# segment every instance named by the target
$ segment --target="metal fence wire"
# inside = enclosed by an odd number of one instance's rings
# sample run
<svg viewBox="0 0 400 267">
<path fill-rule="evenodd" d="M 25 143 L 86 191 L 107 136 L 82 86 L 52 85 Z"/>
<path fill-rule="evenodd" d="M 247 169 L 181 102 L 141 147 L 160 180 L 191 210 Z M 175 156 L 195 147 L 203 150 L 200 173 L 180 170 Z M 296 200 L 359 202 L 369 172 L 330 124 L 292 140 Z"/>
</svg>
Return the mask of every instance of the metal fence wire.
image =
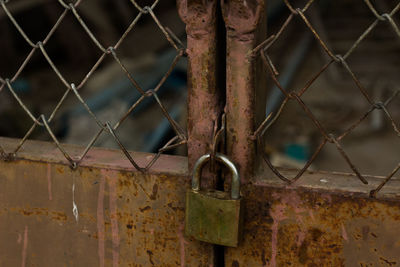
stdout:
<svg viewBox="0 0 400 267">
<path fill-rule="evenodd" d="M 380 110 L 390 122 L 393 130 L 400 138 L 400 133 L 399 128 L 388 109 L 388 107 L 399 94 L 398 87 L 393 89 L 390 97 L 382 101 L 375 102 L 353 70 L 347 62 L 347 60 L 360 45 L 367 36 L 376 29 L 377 25 L 381 23 L 387 23 L 399 39 L 400 37 L 400 30 L 394 19 L 394 15 L 400 10 L 400 2 L 389 13 L 379 14 L 377 10 L 369 0 L 364 0 L 364 3 L 376 18 L 369 26 L 354 42 L 344 55 L 338 55 L 333 52 L 307 17 L 307 11 L 314 1 L 310 0 L 301 8 L 296 8 L 286 0 L 284 2 L 290 13 L 282 25 L 276 33 L 271 35 L 251 52 L 253 57 L 260 57 L 274 83 L 284 95 L 284 99 L 277 111 L 269 114 L 256 130 L 254 134 L 260 147 L 264 147 L 264 137 L 266 133 L 270 128 L 279 118 L 284 108 L 290 100 L 298 104 L 316 128 L 318 133 L 322 136 L 322 140 L 319 144 L 314 152 L 305 164 L 293 178 L 286 177 L 272 164 L 270 159 L 263 149 L 262 156 L 264 161 L 277 177 L 289 184 L 299 180 L 318 156 L 323 148 L 327 143 L 331 143 L 335 145 L 340 154 L 345 160 L 356 176 L 362 183 L 367 184 L 367 180 L 360 172 L 353 162 L 353 160 L 341 145 L 341 141 L 360 125 L 375 110 Z M 327 131 L 323 124 L 313 113 L 309 107 L 301 98 L 321 75 L 335 64 L 342 65 L 351 77 L 361 96 L 368 102 L 369 108 L 361 117 L 339 135 L 335 135 Z M 293 22 L 295 17 L 299 17 L 306 27 L 312 34 L 329 57 L 329 61 L 324 65 L 306 82 L 305 86 L 297 90 L 289 91 L 282 86 L 278 79 L 278 72 L 274 65 L 270 57 L 270 49 L 288 28 L 289 25 Z M 400 161 L 395 168 L 388 174 L 378 187 L 370 192 L 370 196 L 373 197 L 379 192 L 400 169 Z"/>
<path fill-rule="evenodd" d="M 185 46 L 171 30 L 163 26 L 154 12 L 160 1 L 156 0 L 149 6 L 141 6 L 134 0 L 129 1 L 139 12 L 132 19 L 130 24 L 114 45 L 107 47 L 99 41 L 79 13 L 79 7 L 82 1 L 78 0 L 73 3 L 68 3 L 62 0 L 57 1 L 64 9 L 54 25 L 42 41 L 32 40 L 26 33 L 8 7 L 10 0 L 0 0 L 1 7 L 14 27 L 31 48 L 29 53 L 15 74 L 10 78 L 0 76 L 0 93 L 5 94 L 8 90 L 32 121 L 32 125 L 13 151 L 6 151 L 0 144 L 0 159 L 5 160 L 11 160 L 15 158 L 36 127 L 43 127 L 50 136 L 54 143 L 74 169 L 78 167 L 98 139 L 103 133 L 111 136 L 134 167 L 140 171 L 147 171 L 157 160 L 161 153 L 175 148 L 186 143 L 186 133 L 170 115 L 157 94 L 160 89 L 172 72 L 180 59 L 185 56 Z M 134 74 L 130 73 L 118 55 L 118 49 L 128 35 L 134 32 L 136 24 L 146 16 L 150 17 L 171 45 L 176 51 L 176 55 L 167 72 L 153 89 L 145 91 L 134 78 Z M 85 85 L 106 57 L 112 57 L 133 86 L 132 90 L 136 90 L 140 93 L 140 97 L 115 124 L 111 125 L 109 122 L 100 120 L 81 96 L 80 91 Z M 118 138 L 117 130 L 125 120 L 145 98 L 153 98 L 170 124 L 175 134 L 152 158 L 145 166 L 139 166 L 135 160 Z M 72 13 L 73 16 L 101 53 L 97 61 L 78 84 L 67 80 L 46 51 L 46 46 L 68 13 Z M 59 79 L 65 87 L 65 92 L 49 115 L 42 114 L 36 117 L 22 100 L 13 87 L 12 83 L 20 77 L 21 73 L 36 53 L 41 53 Z M 57 113 L 69 94 L 74 95 L 84 107 L 98 126 L 98 130 L 81 154 L 77 156 L 68 153 L 55 135 L 51 126 Z"/>
<path fill-rule="evenodd" d="M 12 77 L 0 77 L 0 93 L 5 94 L 9 92 L 32 121 L 32 125 L 16 147 L 11 151 L 7 151 L 0 145 L 0 159 L 5 160 L 13 160 L 36 128 L 41 127 L 45 129 L 57 147 L 69 162 L 72 168 L 77 168 L 102 134 L 107 134 L 113 138 L 121 150 L 134 167 L 140 171 L 147 171 L 157 160 L 162 153 L 187 143 L 187 136 L 184 129 L 172 118 L 157 93 L 174 69 L 181 58 L 186 56 L 185 46 L 171 30 L 163 26 L 155 13 L 156 8 L 161 0 L 155 0 L 150 6 L 141 6 L 134 0 L 129 1 L 138 11 L 137 15 L 133 17 L 130 24 L 114 45 L 108 47 L 101 43 L 79 13 L 80 0 L 70 3 L 61 0 L 57 1 L 64 10 L 44 39 L 38 42 L 31 39 L 26 33 L 8 7 L 10 0 L 0 0 L 1 7 L 16 31 L 20 34 L 31 49 L 23 62 Z M 387 23 L 400 40 L 400 30 L 393 16 L 400 10 L 400 2 L 388 13 L 380 14 L 369 0 L 364 0 L 365 4 L 375 17 L 368 28 L 354 42 L 344 55 L 336 55 L 329 47 L 307 17 L 307 11 L 314 1 L 310 0 L 301 8 L 294 8 L 288 1 L 284 0 L 286 7 L 290 12 L 283 24 L 276 33 L 271 35 L 251 51 L 251 57 L 256 58 L 260 57 L 274 83 L 284 95 L 284 99 L 277 111 L 269 114 L 252 135 L 257 139 L 260 147 L 264 147 L 264 135 L 279 118 L 284 108 L 289 101 L 293 101 L 301 107 L 306 115 L 313 123 L 321 136 L 322 140 L 304 166 L 293 178 L 286 177 L 271 162 L 268 155 L 263 150 L 262 155 L 265 162 L 278 178 L 289 184 L 294 182 L 301 178 L 318 156 L 323 148 L 328 143 L 334 144 L 341 155 L 361 182 L 367 185 L 367 180 L 360 172 L 342 146 L 341 141 L 361 124 L 375 110 L 380 110 L 390 122 L 395 133 L 400 136 L 399 128 L 388 109 L 388 107 L 399 94 L 399 89 L 394 90 L 389 98 L 378 102 L 374 101 L 347 61 L 368 35 L 375 30 L 378 24 Z M 302 97 L 320 76 L 335 64 L 342 65 L 350 75 L 361 96 L 369 103 L 369 109 L 357 120 L 339 135 L 335 135 L 327 131 L 321 122 L 313 113 Z M 316 39 L 321 47 L 329 57 L 329 61 L 318 70 L 308 81 L 305 86 L 295 91 L 289 91 L 282 86 L 278 79 L 279 74 L 270 57 L 271 48 L 287 29 L 296 16 L 303 21 L 305 26 Z M 136 24 L 146 16 L 150 17 L 158 27 L 169 43 L 176 51 L 176 55 L 169 68 L 155 87 L 150 90 L 144 90 L 135 79 L 134 74 L 130 73 L 118 55 L 118 49 L 128 35 L 134 32 Z M 80 90 L 84 87 L 106 57 L 111 57 L 118 65 L 133 87 L 140 93 L 140 97 L 113 126 L 108 121 L 101 121 L 80 94 Z M 153 98 L 158 105 L 174 131 L 175 136 L 166 143 L 152 158 L 145 166 L 139 166 L 135 160 L 118 137 L 117 130 L 125 120 L 146 98 Z M 46 51 L 46 46 L 68 13 L 72 14 L 83 30 L 102 54 L 79 83 L 75 83 L 67 80 Z M 34 55 L 40 53 L 48 63 L 55 74 L 65 87 L 65 92 L 49 115 L 35 116 L 17 93 L 12 84 L 19 78 L 22 72 Z M 98 126 L 98 130 L 79 156 L 69 155 L 52 130 L 52 123 L 57 113 L 70 93 L 75 96 Z M 399 170 L 400 166 L 400 161 L 376 189 L 370 192 L 373 198 Z"/>
</svg>

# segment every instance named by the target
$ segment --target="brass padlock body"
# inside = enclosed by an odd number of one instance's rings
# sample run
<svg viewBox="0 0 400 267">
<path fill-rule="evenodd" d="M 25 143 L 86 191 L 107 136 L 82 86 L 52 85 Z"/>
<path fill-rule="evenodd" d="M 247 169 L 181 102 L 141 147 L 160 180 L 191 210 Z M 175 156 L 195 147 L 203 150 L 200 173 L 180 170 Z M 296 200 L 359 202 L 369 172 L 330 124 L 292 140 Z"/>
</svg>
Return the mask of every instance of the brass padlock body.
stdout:
<svg viewBox="0 0 400 267">
<path fill-rule="evenodd" d="M 235 200 L 230 198 L 230 194 L 227 192 L 212 190 L 202 190 L 197 192 L 189 189 L 186 194 L 186 225 L 185 229 L 186 235 L 201 241 L 226 246 L 237 247 L 242 235 L 243 216 L 241 206 L 242 199 Z"/>
</svg>

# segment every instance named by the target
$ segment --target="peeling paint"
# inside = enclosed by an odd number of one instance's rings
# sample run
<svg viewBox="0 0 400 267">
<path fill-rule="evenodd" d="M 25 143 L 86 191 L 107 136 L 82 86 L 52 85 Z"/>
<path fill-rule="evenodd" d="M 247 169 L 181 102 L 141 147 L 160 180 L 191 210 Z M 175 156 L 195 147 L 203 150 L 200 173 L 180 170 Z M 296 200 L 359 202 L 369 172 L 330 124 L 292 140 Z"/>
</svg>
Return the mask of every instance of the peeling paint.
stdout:
<svg viewBox="0 0 400 267">
<path fill-rule="evenodd" d="M 348 241 L 348 238 L 346 230 L 344 224 L 342 224 L 341 228 L 342 232 L 342 236 L 345 241 Z"/>
<path fill-rule="evenodd" d="M 21 267 L 25 267 L 26 265 L 27 250 L 28 242 L 28 226 L 25 226 L 24 233 L 24 238 L 23 243 L 22 254 Z"/>
<path fill-rule="evenodd" d="M 289 188 L 283 186 L 281 188 L 256 185 L 243 185 L 243 194 L 246 199 L 245 204 L 246 213 L 244 229 L 244 239 L 241 247 L 226 250 L 225 261 L 228 267 L 235 261 L 242 266 L 360 266 L 360 262 L 367 266 L 377 266 L 386 265 L 397 261 L 400 244 L 397 239 L 399 232 L 398 223 L 400 219 L 399 199 L 383 200 L 368 198 L 368 195 L 360 196 L 352 193 L 334 192 L 329 193 L 328 190 L 310 190 L 293 187 Z"/>
<path fill-rule="evenodd" d="M 105 261 L 104 263 L 105 257 L 105 235 L 104 214 L 104 203 L 105 181 L 105 176 L 101 175 L 99 186 L 98 200 L 97 207 L 97 219 L 98 241 L 98 247 L 99 265 L 100 267 L 104 267 Z"/>
<path fill-rule="evenodd" d="M 272 234 L 271 235 L 271 258 L 269 266 L 271 267 L 275 267 L 276 265 L 276 259 L 278 248 L 278 235 L 279 223 L 283 220 L 287 218 L 285 215 L 285 206 L 283 205 L 277 205 L 271 212 L 270 214 L 273 219 L 273 223 L 271 227 Z"/>
<path fill-rule="evenodd" d="M 180 265 L 181 267 L 185 267 L 185 245 L 189 243 L 185 240 L 184 233 L 184 224 L 181 224 L 179 227 L 178 231 L 178 235 L 180 247 Z"/>
<path fill-rule="evenodd" d="M 301 246 L 306 237 L 306 231 L 300 230 L 302 231 L 299 231 L 297 238 L 296 244 L 299 248 Z"/>
<path fill-rule="evenodd" d="M 79 213 L 77 205 L 75 201 L 75 178 L 72 186 L 72 207 L 73 205 L 72 211 L 76 221 L 77 223 L 79 220 Z"/>
<path fill-rule="evenodd" d="M 47 166 L 47 175 L 48 191 L 48 197 L 51 202 L 52 199 L 52 183 L 51 179 L 52 181 L 51 172 L 51 164 L 48 163 Z"/>
<path fill-rule="evenodd" d="M 112 239 L 113 251 L 113 267 L 119 266 L 119 241 L 120 243 L 118 224 L 117 198 L 116 183 L 116 177 L 114 176 L 107 176 L 108 183 L 109 187 L 109 199 L 110 211 L 111 223 Z"/>
</svg>

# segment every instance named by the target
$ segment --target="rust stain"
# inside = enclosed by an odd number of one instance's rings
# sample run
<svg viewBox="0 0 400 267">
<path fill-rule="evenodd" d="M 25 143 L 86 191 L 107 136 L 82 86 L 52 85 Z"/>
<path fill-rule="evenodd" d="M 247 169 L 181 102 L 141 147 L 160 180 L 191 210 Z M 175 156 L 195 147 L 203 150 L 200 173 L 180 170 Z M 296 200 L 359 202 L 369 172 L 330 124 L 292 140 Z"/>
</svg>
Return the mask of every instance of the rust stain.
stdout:
<svg viewBox="0 0 400 267">
<path fill-rule="evenodd" d="M 64 172 L 64 167 L 57 167 L 56 169 L 58 173 L 63 174 Z"/>
<path fill-rule="evenodd" d="M 158 188 L 158 184 L 155 183 L 153 186 L 152 193 L 150 196 L 151 201 L 152 200 L 155 200 L 157 198 Z"/>
<path fill-rule="evenodd" d="M 400 247 L 397 237 L 400 233 L 400 229 L 396 226 L 399 222 L 400 209 L 399 200 L 387 200 L 371 199 L 350 193 L 330 193 L 314 191 L 309 191 L 294 187 L 280 188 L 252 185 L 246 185 L 243 192 L 246 198 L 246 214 L 244 230 L 244 241 L 238 249 L 228 249 L 226 253 L 226 261 L 229 266 L 235 259 L 240 265 L 249 266 L 359 266 L 361 258 L 364 266 L 377 266 L 391 264 L 396 261 Z"/>
<path fill-rule="evenodd" d="M 126 179 L 118 179 L 118 184 L 120 188 L 125 187 L 130 187 L 132 183 L 131 182 L 130 180 Z"/>
<path fill-rule="evenodd" d="M 25 216 L 45 216 L 49 217 L 53 220 L 58 221 L 67 221 L 68 217 L 67 217 L 66 213 L 57 211 L 52 211 L 46 208 L 7 208 L 6 211 L 17 212 Z"/>
<path fill-rule="evenodd" d="M 97 221 L 97 219 L 95 215 L 87 213 L 80 213 L 79 216 L 86 219 L 91 222 L 94 223 L 98 222 Z"/>
<path fill-rule="evenodd" d="M 142 212 L 149 210 L 151 210 L 151 207 L 150 206 L 146 206 L 142 208 L 140 208 L 138 209 Z"/>
<path fill-rule="evenodd" d="M 209 266 L 213 247 L 204 244 L 179 238 L 178 230 L 184 219 L 184 201 L 181 197 L 189 183 L 186 170 L 159 173 L 160 169 L 144 174 L 132 172 L 131 168 L 116 170 L 114 165 L 102 163 L 91 167 L 83 166 L 76 170 L 72 170 L 61 163 L 50 163 L 44 160 L 42 154 L 29 155 L 29 160 L 20 159 L 12 162 L 0 162 L 1 174 L 6 179 L 0 179 L 1 197 L 0 218 L 1 224 L 9 231 L 1 231 L 0 238 L 5 242 L 0 242 L 0 265 L 12 266 L 21 264 L 25 224 L 29 227 L 29 240 L 27 244 L 26 265 L 43 266 L 72 265 L 76 263 L 83 266 L 114 266 L 118 265 L 146 266 L 150 264 L 148 249 L 152 254 L 151 258 L 155 266 L 164 265 L 170 266 L 184 264 L 184 266 Z M 77 224 L 71 213 L 71 178 L 74 171 L 77 175 L 75 180 L 80 190 L 79 198 L 82 220 Z M 47 182 L 48 164 L 51 166 L 53 201 L 48 200 L 48 186 Z M 24 155 L 32 149 L 50 149 L 53 145 L 34 144 L 32 148 L 28 142 Z M 176 158 L 180 163 L 172 163 L 173 167 L 178 165 L 182 167 L 187 161 Z M 159 158 L 166 167 L 169 161 L 174 162 L 171 158 Z M 40 244 L 32 246 L 31 238 L 40 238 Z M 57 181 L 57 198 L 54 194 L 54 181 Z M 24 182 L 20 184 L 20 178 L 26 175 Z M 58 168 L 64 168 L 64 173 L 59 173 Z M 145 188 L 147 192 L 143 193 L 140 187 Z M 90 159 L 96 162 L 96 157 Z M 38 198 L 41 193 L 44 197 Z M 17 245 L 19 232 L 20 239 Z"/>
</svg>

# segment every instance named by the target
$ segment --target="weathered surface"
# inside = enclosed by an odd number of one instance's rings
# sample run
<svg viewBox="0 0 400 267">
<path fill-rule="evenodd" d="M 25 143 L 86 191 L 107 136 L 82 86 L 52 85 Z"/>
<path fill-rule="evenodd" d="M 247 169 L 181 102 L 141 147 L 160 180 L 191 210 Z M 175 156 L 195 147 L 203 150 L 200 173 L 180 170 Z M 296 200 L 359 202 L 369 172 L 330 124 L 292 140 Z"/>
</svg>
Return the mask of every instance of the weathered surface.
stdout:
<svg viewBox="0 0 400 267">
<path fill-rule="evenodd" d="M 203 243 L 192 241 L 184 237 L 184 204 L 185 192 L 189 184 L 187 176 L 187 162 L 184 157 L 162 156 L 147 175 L 136 171 L 120 151 L 97 149 L 93 149 L 79 168 L 75 171 L 69 168 L 68 163 L 54 145 L 42 142 L 27 142 L 17 160 L 12 162 L 0 162 L 0 266 L 119 266 L 177 266 L 210 266 L 212 247 Z M 153 155 L 142 153 L 132 153 L 141 165 L 150 160 Z M 15 140 L 0 138 L 1 145 L 8 151 L 17 144 Z M 66 146 L 67 151 L 74 154 L 81 151 L 79 147 Z M 78 214 L 73 213 L 74 202 L 77 208 Z"/>
<path fill-rule="evenodd" d="M 184 238 L 184 201 L 186 189 L 189 185 L 186 158 L 165 155 L 154 165 L 149 175 L 136 172 L 120 151 L 93 149 L 77 170 L 71 170 L 68 163 L 54 145 L 42 142 L 28 142 L 14 162 L 0 162 L 0 266 L 118 266 L 186 266 L 209 266 L 213 263 L 212 246 Z M 369 198 L 369 192 L 379 184 L 383 178 L 365 176 L 370 183 L 364 186 L 354 175 L 317 173 L 306 173 L 303 179 L 290 187 L 266 174 L 259 175 L 252 184 L 247 184 L 243 190 L 245 210 L 244 239 L 237 248 L 226 248 L 225 266 L 399 266 L 400 236 L 400 179 L 394 178 L 377 195 L 378 199 Z M 132 153 L 140 166 L 151 160 L 152 154 Z M 0 142 L 8 152 L 16 145 L 16 140 L 0 138 Z M 78 154 L 83 149 L 66 145 L 67 152 Z M 281 170 L 287 175 L 293 175 L 291 171 Z M 79 214 L 73 213 L 74 202 Z"/>
<path fill-rule="evenodd" d="M 209 152 L 212 146 L 213 139 L 213 135 L 218 127 L 218 121 L 222 113 L 224 100 L 221 97 L 224 88 L 218 88 L 217 77 L 218 72 L 217 67 L 217 38 L 216 40 L 217 27 L 216 16 L 217 4 L 217 0 L 178 0 L 178 10 L 182 20 L 186 23 L 187 41 L 188 71 L 188 146 L 189 170 L 192 170 L 193 165 L 199 157 Z M 211 186 L 215 184 L 215 176 L 208 172 L 205 175 L 204 184 Z"/>
<path fill-rule="evenodd" d="M 243 209 L 241 203 L 241 199 L 231 199 L 231 196 L 229 192 L 225 192 L 213 190 L 208 190 L 196 191 L 192 190 L 187 192 L 186 197 L 186 202 L 185 233 L 190 237 L 203 241 L 224 246 L 236 247 L 240 241 L 242 233 Z"/>
<path fill-rule="evenodd" d="M 395 179 L 380 194 L 380 199 L 373 199 L 368 197 L 370 190 L 380 182 L 380 178 L 367 177 L 371 185 L 362 185 L 354 176 L 321 174 L 306 174 L 303 181 L 291 187 L 287 187 L 276 179 L 270 181 L 261 176 L 258 182 L 248 186 L 244 192 L 245 196 L 245 209 L 244 242 L 237 248 L 230 248 L 226 250 L 226 266 L 382 266 L 396 266 L 400 264 L 400 243 L 398 237 L 400 233 L 400 179 Z"/>
<path fill-rule="evenodd" d="M 250 176 L 252 176 L 256 161 L 255 154 L 255 142 L 252 138 L 257 120 L 265 115 L 265 87 L 261 89 L 260 85 L 265 81 L 265 75 L 258 77 L 257 72 L 257 61 L 251 56 L 253 48 L 257 45 L 258 40 L 263 38 L 266 34 L 265 25 L 266 21 L 264 5 L 264 0 L 255 0 L 247 1 L 232 0 L 228 1 L 221 1 L 222 10 L 227 33 L 226 72 L 226 105 L 225 110 L 226 114 L 227 148 L 227 153 L 234 161 L 238 166 L 243 182 L 247 181 Z"/>
</svg>

